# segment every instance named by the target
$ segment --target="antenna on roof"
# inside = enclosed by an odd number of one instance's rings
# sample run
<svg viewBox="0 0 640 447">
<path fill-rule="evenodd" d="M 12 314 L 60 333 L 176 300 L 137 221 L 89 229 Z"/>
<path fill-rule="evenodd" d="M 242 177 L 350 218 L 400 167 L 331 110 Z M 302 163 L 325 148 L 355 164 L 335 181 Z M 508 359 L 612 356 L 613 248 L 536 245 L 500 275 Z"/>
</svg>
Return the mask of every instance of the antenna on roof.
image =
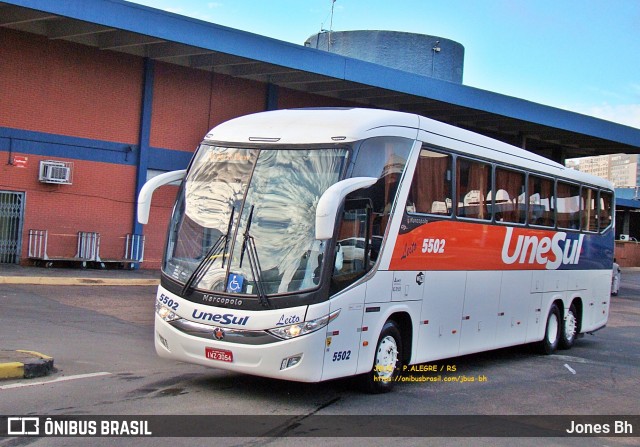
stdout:
<svg viewBox="0 0 640 447">
<path fill-rule="evenodd" d="M 318 49 L 319 45 L 320 35 L 327 33 L 327 51 L 330 51 L 331 45 L 331 35 L 333 26 L 333 22 L 334 6 L 336 0 L 331 0 L 331 4 L 330 21 L 330 25 L 328 30 L 324 28 L 324 20 L 321 24 L 320 31 L 316 36 L 316 43 L 315 48 Z M 310 42 L 309 45 L 305 44 L 306 46 L 310 46 Z M 325 19 L 326 22 L 326 16 Z"/>
<path fill-rule="evenodd" d="M 331 8 L 330 23 L 328 35 L 327 44 L 327 51 L 330 51 L 331 47 L 331 35 L 333 28 L 333 22 L 334 8 L 336 0 L 330 0 L 332 1 Z"/>
</svg>

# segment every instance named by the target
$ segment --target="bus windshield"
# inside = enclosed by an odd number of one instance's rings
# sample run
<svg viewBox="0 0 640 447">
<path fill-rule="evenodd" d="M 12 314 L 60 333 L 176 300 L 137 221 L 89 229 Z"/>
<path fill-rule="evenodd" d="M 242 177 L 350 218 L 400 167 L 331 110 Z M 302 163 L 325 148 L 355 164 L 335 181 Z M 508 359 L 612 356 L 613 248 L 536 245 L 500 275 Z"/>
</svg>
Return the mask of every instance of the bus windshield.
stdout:
<svg viewBox="0 0 640 447">
<path fill-rule="evenodd" d="M 242 149 L 203 144 L 199 149 L 183 185 L 170 224 L 170 234 L 163 264 L 164 273 L 178 282 L 200 290 L 233 293 L 256 294 L 258 286 L 267 294 L 279 294 L 317 288 L 326 247 L 324 242 L 315 239 L 315 211 L 319 198 L 328 187 L 340 180 L 348 153 L 347 148 L 305 149 Z M 252 244 L 258 262 L 250 258 L 247 246 Z"/>
</svg>

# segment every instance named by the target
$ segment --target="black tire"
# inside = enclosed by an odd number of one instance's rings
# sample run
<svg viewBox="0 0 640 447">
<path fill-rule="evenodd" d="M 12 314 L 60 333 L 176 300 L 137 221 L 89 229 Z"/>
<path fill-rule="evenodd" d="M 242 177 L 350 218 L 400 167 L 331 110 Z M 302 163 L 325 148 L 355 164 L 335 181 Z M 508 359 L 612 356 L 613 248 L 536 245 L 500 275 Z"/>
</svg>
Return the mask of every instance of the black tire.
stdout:
<svg viewBox="0 0 640 447">
<path fill-rule="evenodd" d="M 540 353 L 547 355 L 553 354 L 558 347 L 560 341 L 562 329 L 561 328 L 561 321 L 560 312 L 558 306 L 554 303 L 550 308 L 546 322 L 545 333 L 543 340 L 539 342 L 538 346 Z"/>
<path fill-rule="evenodd" d="M 570 307 L 566 318 L 562 322 L 562 328 L 559 343 L 559 349 L 570 349 L 573 345 L 576 339 L 577 334 L 578 330 L 578 317 L 577 313 L 576 306 L 572 303 Z"/>
<path fill-rule="evenodd" d="M 399 329 L 397 325 L 394 321 L 389 320 L 384 324 L 377 343 L 374 355 L 374 359 L 371 371 L 363 375 L 362 379 L 365 390 L 370 393 L 383 393 L 391 391 L 395 382 L 401 371 L 402 365 L 402 341 Z"/>
</svg>

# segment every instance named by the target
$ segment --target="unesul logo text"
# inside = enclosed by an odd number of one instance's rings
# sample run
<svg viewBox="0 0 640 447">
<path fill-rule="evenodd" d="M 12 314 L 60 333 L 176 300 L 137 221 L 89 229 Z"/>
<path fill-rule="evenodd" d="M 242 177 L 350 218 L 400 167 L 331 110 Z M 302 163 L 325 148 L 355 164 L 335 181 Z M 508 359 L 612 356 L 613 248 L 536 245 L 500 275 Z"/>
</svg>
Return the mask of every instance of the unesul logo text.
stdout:
<svg viewBox="0 0 640 447">
<path fill-rule="evenodd" d="M 215 314 L 203 312 L 195 309 L 192 314 L 192 318 L 200 320 L 210 321 L 225 325 L 233 324 L 234 325 L 239 325 L 243 326 L 246 325 L 249 318 L 249 316 L 240 317 L 233 314 Z"/>
<path fill-rule="evenodd" d="M 529 235 L 519 235 L 514 243 L 512 242 L 513 228 L 507 227 L 502 250 L 502 261 L 506 264 L 510 265 L 515 263 L 522 264 L 537 264 L 545 266 L 546 269 L 553 270 L 558 269 L 561 265 L 578 264 L 581 252 L 584 236 L 583 234 L 578 235 L 578 239 L 568 239 L 566 232 L 558 232 L 552 237 L 541 237 Z"/>
</svg>

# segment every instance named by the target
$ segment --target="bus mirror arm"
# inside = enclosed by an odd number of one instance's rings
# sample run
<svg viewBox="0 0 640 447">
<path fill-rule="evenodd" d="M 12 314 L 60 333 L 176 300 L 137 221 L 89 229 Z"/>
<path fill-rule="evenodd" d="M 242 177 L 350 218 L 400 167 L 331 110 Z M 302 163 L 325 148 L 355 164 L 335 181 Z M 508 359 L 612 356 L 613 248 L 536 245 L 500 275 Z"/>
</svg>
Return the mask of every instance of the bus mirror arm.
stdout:
<svg viewBox="0 0 640 447">
<path fill-rule="evenodd" d="M 315 236 L 317 240 L 325 240 L 333 237 L 334 230 L 337 212 L 344 198 L 350 193 L 356 190 L 366 188 L 371 186 L 377 182 L 379 178 L 369 177 L 356 177 L 343 180 L 332 185 L 323 193 L 319 200 L 316 210 L 316 223 Z"/>
<path fill-rule="evenodd" d="M 161 186 L 165 185 L 184 178 L 186 170 L 178 170 L 164 173 L 152 178 L 143 185 L 138 196 L 137 210 L 138 222 L 142 224 L 148 224 L 152 196 L 154 191 Z"/>
</svg>

